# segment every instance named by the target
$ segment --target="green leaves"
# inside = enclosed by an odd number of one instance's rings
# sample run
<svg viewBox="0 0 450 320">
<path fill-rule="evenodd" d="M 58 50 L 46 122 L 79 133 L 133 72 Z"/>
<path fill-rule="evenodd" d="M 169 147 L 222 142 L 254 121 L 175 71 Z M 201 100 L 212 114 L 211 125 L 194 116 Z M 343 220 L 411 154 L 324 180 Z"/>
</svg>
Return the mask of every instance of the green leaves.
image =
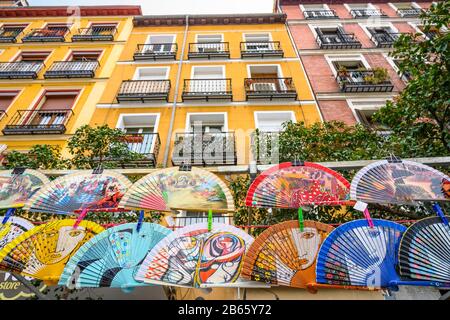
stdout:
<svg viewBox="0 0 450 320">
<path fill-rule="evenodd" d="M 67 166 L 67 161 L 62 159 L 60 147 L 45 144 L 43 145 L 34 145 L 28 153 L 21 153 L 17 151 L 12 151 L 8 153 L 5 157 L 6 162 L 5 165 L 6 168 L 24 167 L 34 169 L 61 169 Z"/>
</svg>

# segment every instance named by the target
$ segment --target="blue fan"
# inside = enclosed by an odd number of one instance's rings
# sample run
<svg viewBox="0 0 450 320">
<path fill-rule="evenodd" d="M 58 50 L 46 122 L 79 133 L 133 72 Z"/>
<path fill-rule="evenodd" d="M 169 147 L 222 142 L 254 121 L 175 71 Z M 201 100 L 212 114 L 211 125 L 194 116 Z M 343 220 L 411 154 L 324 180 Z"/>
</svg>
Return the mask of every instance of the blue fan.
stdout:
<svg viewBox="0 0 450 320">
<path fill-rule="evenodd" d="M 142 286 L 147 284 L 134 280 L 134 276 L 149 251 L 162 239 L 172 232 L 172 231 L 160 225 L 151 223 L 128 223 L 113 227 L 99 234 L 83 245 L 72 257 L 68 262 L 60 278 L 59 285 L 65 285 L 70 288 L 103 287 L 112 287 L 121 288 L 126 292 L 137 286 Z"/>
<path fill-rule="evenodd" d="M 401 237 L 406 227 L 394 222 L 378 219 L 373 219 L 373 227 L 370 227 L 365 219 L 345 223 L 331 232 L 322 245 L 317 258 L 316 275 L 318 283 L 340 286 L 355 286 L 369 288 L 377 288 L 396 287 L 400 279 L 396 271 L 398 249 Z"/>
</svg>

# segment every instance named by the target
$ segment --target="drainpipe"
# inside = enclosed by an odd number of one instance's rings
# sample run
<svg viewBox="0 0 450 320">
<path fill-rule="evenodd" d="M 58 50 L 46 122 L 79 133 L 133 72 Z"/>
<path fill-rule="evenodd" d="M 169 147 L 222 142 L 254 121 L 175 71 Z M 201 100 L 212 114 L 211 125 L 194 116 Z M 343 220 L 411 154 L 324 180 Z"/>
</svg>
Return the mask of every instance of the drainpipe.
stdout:
<svg viewBox="0 0 450 320">
<path fill-rule="evenodd" d="M 174 95 L 171 115 L 170 122 L 165 145 L 163 163 L 163 167 L 167 167 L 170 145 L 172 134 L 176 110 L 181 74 L 182 66 L 184 57 L 187 34 L 189 26 L 189 15 L 186 15 L 185 29 L 184 34 L 182 46 L 180 59 L 179 60 L 176 81 L 174 90 Z"/>
</svg>

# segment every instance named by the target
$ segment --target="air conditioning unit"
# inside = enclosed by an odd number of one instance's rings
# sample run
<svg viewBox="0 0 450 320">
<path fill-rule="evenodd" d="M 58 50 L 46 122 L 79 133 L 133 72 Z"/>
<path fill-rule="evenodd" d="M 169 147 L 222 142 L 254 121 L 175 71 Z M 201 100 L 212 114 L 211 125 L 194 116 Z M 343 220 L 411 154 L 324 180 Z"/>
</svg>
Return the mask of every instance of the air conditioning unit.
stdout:
<svg viewBox="0 0 450 320">
<path fill-rule="evenodd" d="M 201 53 L 210 53 L 219 52 L 220 50 L 220 46 L 213 46 L 209 45 L 207 46 L 198 46 L 198 52 Z"/>
<path fill-rule="evenodd" d="M 255 91 L 269 92 L 276 91 L 276 87 L 275 83 L 270 83 L 256 83 L 252 84 L 252 90 Z"/>
</svg>

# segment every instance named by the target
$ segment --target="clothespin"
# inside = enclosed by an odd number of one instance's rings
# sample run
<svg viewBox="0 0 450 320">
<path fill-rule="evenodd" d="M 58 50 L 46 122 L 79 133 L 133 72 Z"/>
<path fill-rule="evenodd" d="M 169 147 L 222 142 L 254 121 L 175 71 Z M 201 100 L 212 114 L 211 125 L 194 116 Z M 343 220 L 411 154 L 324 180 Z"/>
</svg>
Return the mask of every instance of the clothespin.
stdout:
<svg viewBox="0 0 450 320">
<path fill-rule="evenodd" d="M 14 213 L 16 210 L 16 208 L 9 208 L 6 213 L 3 219 L 1 224 L 3 225 L 6 224 L 9 219 Z"/>
<path fill-rule="evenodd" d="M 432 205 L 433 209 L 441 219 L 444 224 L 449 225 L 449 222 L 444 213 L 442 210 L 442 209 L 438 203 L 435 203 Z"/>
<path fill-rule="evenodd" d="M 299 207 L 298 210 L 298 217 L 300 232 L 303 232 L 304 228 L 304 220 L 302 207 Z"/>
<path fill-rule="evenodd" d="M 179 167 L 179 171 L 190 171 L 192 170 L 192 166 L 190 164 L 186 164 L 183 162 Z"/>
<path fill-rule="evenodd" d="M 386 160 L 390 163 L 400 163 L 403 161 L 398 157 L 397 157 L 392 153 L 390 153 L 389 157 L 386 158 Z"/>
<path fill-rule="evenodd" d="M 102 174 L 103 172 L 103 168 L 101 164 L 99 163 L 97 167 L 93 169 L 93 172 L 91 173 L 96 174 Z"/>
<path fill-rule="evenodd" d="M 79 215 L 73 227 L 74 227 L 75 230 L 79 225 L 83 219 L 84 219 L 88 212 L 88 209 L 86 208 L 84 208 Z"/>
<path fill-rule="evenodd" d="M 367 203 L 366 203 L 359 201 L 358 200 L 354 206 L 354 209 L 359 211 L 363 212 L 364 216 L 366 219 L 368 223 L 370 228 L 374 228 L 374 224 L 369 212 Z"/>
<path fill-rule="evenodd" d="M 298 159 L 296 156 L 292 162 L 291 161 L 292 166 L 304 166 L 304 160 Z"/>
<path fill-rule="evenodd" d="M 208 231 L 211 231 L 212 229 L 212 224 L 213 216 L 212 209 L 209 209 L 208 216 Z"/>
<path fill-rule="evenodd" d="M 139 218 L 137 224 L 137 231 L 139 232 L 142 226 L 143 221 L 144 217 L 144 210 L 140 210 L 139 214 Z"/>
<path fill-rule="evenodd" d="M 13 175 L 18 175 L 23 174 L 26 169 L 27 168 L 21 167 L 17 167 L 13 169 L 12 172 Z"/>
</svg>

